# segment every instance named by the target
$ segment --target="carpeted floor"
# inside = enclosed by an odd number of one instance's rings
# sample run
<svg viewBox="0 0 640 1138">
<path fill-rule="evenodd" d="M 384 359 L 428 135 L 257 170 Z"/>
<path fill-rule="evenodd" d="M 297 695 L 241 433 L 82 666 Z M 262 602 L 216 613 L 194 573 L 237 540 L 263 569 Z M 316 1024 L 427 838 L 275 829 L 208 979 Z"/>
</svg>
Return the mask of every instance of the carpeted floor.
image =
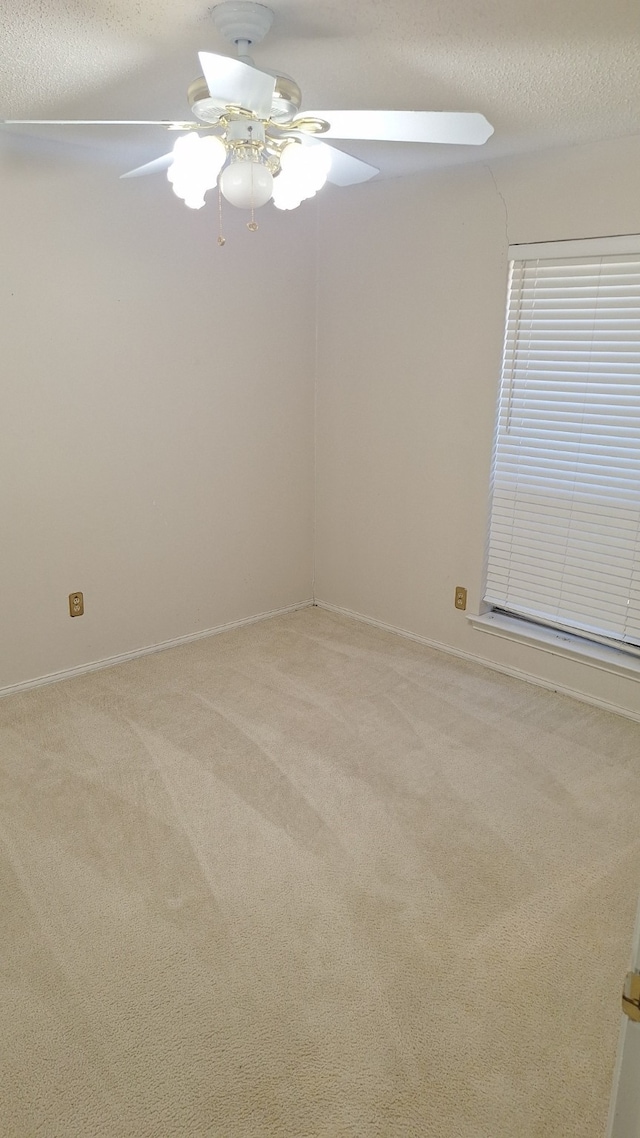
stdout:
<svg viewBox="0 0 640 1138">
<path fill-rule="evenodd" d="M 1 1093 L 0 1132 L 4 1138 L 507 1138 L 600 1138 L 604 1131 L 619 1018 L 619 1000 L 640 884 L 640 725 L 313 607 L 0 702 Z"/>
</svg>

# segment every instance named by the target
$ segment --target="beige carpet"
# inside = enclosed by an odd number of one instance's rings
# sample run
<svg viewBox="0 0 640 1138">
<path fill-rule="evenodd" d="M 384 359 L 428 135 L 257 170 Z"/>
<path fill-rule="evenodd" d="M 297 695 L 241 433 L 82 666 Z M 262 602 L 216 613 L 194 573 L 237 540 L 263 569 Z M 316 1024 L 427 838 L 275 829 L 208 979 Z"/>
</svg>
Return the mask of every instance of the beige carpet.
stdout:
<svg viewBox="0 0 640 1138">
<path fill-rule="evenodd" d="M 1 1077 L 0 1132 L 4 1138 L 268 1138 L 376 1138 L 600 1138 L 604 1130 L 617 1032 L 621 981 L 627 965 L 640 878 L 640 725 L 317 609 L 308 609 L 0 702 Z"/>
</svg>

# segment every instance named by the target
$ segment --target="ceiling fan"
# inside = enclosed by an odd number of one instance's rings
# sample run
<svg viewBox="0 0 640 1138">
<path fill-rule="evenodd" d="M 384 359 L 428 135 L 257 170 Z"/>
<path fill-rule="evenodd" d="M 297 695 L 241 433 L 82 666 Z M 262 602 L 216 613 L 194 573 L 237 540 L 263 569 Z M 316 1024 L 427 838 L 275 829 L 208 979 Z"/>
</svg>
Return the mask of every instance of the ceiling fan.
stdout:
<svg viewBox="0 0 640 1138">
<path fill-rule="evenodd" d="M 297 83 L 287 75 L 256 68 L 248 51 L 263 40 L 273 21 L 273 11 L 264 5 L 247 0 L 226 0 L 212 9 L 214 24 L 223 37 L 237 48 L 237 59 L 206 52 L 198 53 L 203 74 L 192 82 L 186 94 L 196 121 L 110 120 L 3 120 L 7 125 L 150 125 L 183 132 L 171 152 L 121 176 L 127 178 L 165 170 L 176 194 L 192 209 L 205 205 L 205 193 L 217 185 L 224 198 L 236 207 L 252 210 L 249 229 L 257 229 L 253 211 L 272 200 L 279 209 L 292 209 L 317 192 L 326 180 L 341 187 L 366 181 L 379 172 L 377 168 L 328 144 L 323 139 L 483 145 L 494 131 L 481 113 L 363 110 L 312 111 L 301 113 L 302 95 Z"/>
</svg>

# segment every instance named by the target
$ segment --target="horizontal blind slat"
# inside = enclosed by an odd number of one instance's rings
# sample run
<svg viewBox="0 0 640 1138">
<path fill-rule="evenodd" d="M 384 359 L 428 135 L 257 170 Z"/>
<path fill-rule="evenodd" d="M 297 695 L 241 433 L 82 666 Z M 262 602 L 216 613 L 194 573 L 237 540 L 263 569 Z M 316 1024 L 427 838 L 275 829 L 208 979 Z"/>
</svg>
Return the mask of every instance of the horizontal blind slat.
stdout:
<svg viewBox="0 0 640 1138">
<path fill-rule="evenodd" d="M 634 238 L 637 248 L 598 255 L 582 244 L 583 257 L 562 256 L 554 245 L 553 256 L 511 262 L 492 486 L 492 505 L 485 598 L 489 603 L 544 621 L 618 641 L 640 639 L 640 241 Z"/>
</svg>

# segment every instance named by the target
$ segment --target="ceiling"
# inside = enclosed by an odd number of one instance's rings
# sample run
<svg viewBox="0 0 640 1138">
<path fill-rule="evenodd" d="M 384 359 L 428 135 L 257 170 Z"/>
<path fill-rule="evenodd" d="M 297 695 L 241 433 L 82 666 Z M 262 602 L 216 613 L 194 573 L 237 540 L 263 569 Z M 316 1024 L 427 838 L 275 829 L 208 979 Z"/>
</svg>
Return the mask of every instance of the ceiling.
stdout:
<svg viewBox="0 0 640 1138">
<path fill-rule="evenodd" d="M 255 63 L 293 75 L 303 90 L 303 109 L 370 108 L 482 111 L 495 128 L 495 134 L 483 148 L 411 144 L 341 143 L 342 148 L 379 166 L 382 177 L 577 143 L 640 133 L 640 14 L 635 0 L 348 0 L 267 0 L 276 13 L 270 34 L 253 52 Z M 0 117 L 189 118 L 186 87 L 199 73 L 197 50 L 234 54 L 216 31 L 204 0 L 2 0 L 3 66 L 0 75 Z M 161 128 L 59 128 L 48 141 L 98 149 L 108 161 L 125 170 L 171 149 Z M 39 143 L 48 128 L 2 128 Z"/>
</svg>

